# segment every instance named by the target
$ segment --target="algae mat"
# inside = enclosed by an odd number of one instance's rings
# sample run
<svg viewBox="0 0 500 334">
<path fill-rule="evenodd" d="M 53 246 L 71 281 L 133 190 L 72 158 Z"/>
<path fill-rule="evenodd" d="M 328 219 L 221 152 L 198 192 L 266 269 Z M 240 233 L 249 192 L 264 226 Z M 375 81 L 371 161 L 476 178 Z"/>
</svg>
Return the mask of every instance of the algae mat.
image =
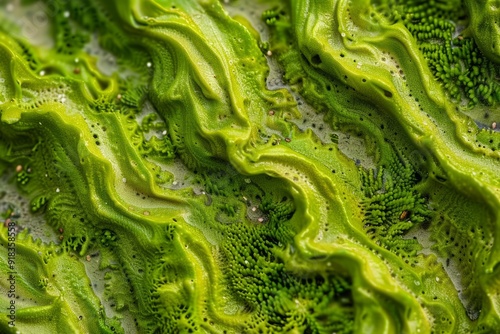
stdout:
<svg viewBox="0 0 500 334">
<path fill-rule="evenodd" d="M 0 230 L 0 333 L 496 333 L 500 327 L 500 11 L 496 1 L 340 0 L 308 1 L 120 0 L 0 0 L 0 213 L 3 224 Z"/>
</svg>

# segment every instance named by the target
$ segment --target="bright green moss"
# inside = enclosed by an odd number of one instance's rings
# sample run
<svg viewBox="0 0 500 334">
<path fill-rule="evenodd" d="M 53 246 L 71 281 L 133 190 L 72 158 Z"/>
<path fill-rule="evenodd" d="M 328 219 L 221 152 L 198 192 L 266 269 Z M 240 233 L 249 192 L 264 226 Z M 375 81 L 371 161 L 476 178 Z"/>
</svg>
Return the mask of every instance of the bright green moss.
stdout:
<svg viewBox="0 0 500 334">
<path fill-rule="evenodd" d="M 495 5 L 485 1 L 481 3 L 476 1 L 451 1 L 446 2 L 432 1 L 376 1 L 376 10 L 381 12 L 385 18 L 394 23 L 402 22 L 416 40 L 418 45 L 436 79 L 442 83 L 443 87 L 450 97 L 460 105 L 466 105 L 469 109 L 477 105 L 497 106 L 500 100 L 500 88 L 498 78 L 498 56 L 494 50 L 498 33 L 495 33 Z"/>
<path fill-rule="evenodd" d="M 394 253 L 406 257 L 414 257 L 421 248 L 417 240 L 404 238 L 407 231 L 428 221 L 431 213 L 424 198 L 417 192 L 415 174 L 409 162 L 401 163 L 398 157 L 387 168 L 369 172 L 362 171 L 363 187 L 366 198 L 364 202 L 365 222 L 364 226 L 368 234 L 379 244 Z"/>
<path fill-rule="evenodd" d="M 255 331 L 259 329 L 271 332 L 288 332 L 292 330 L 314 333 L 330 332 L 347 333 L 352 332 L 354 314 L 351 285 L 342 275 L 343 269 L 336 267 L 331 267 L 332 263 L 324 260 L 324 269 L 314 275 L 298 276 L 291 268 L 287 268 L 286 262 L 280 254 L 292 241 L 290 232 L 282 231 L 289 228 L 286 223 L 281 223 L 271 220 L 268 224 L 261 226 L 228 226 L 223 249 L 228 261 L 227 266 L 229 271 L 228 280 L 231 288 L 248 309 L 255 315 L 240 325 L 240 331 Z"/>
<path fill-rule="evenodd" d="M 10 282 L 2 276 L 0 287 L 0 332 L 81 333 L 333 333 L 491 333 L 500 327 L 498 305 L 500 139 L 496 126 L 499 102 L 495 10 L 492 3 L 413 1 L 274 1 L 267 3 L 236 1 L 64 1 L 45 1 L 1 6 L 0 15 L 0 210 L 2 217 L 0 262 L 1 272 L 15 271 L 15 299 L 9 296 Z M 15 320 L 8 317 L 12 299 L 16 305 Z M 37 14 L 36 30 L 24 25 Z"/>
</svg>

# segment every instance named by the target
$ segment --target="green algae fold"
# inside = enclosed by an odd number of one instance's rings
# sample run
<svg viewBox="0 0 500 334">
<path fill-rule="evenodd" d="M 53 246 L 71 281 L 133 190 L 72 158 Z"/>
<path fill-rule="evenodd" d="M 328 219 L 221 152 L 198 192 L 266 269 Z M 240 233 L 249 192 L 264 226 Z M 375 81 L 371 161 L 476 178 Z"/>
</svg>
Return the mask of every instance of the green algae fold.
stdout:
<svg viewBox="0 0 500 334">
<path fill-rule="evenodd" d="M 260 1 L 74 0 L 0 1 L 0 213 L 4 223 L 0 230 L 0 333 L 495 333 L 500 327 L 500 51 L 498 12 L 496 1 L 400 1 L 390 0 Z"/>
</svg>

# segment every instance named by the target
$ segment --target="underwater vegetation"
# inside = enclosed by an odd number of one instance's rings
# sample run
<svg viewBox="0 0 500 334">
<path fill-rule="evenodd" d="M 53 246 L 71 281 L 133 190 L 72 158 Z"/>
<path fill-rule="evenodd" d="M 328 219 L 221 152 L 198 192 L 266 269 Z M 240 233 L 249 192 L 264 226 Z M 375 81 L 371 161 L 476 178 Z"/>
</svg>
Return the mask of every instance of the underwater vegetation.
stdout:
<svg viewBox="0 0 500 334">
<path fill-rule="evenodd" d="M 225 0 L 0 0 L 0 310 L 0 333 L 497 333 L 500 326 L 500 132 L 500 7 L 497 1 L 379 0 L 281 0 L 261 1 Z"/>
</svg>

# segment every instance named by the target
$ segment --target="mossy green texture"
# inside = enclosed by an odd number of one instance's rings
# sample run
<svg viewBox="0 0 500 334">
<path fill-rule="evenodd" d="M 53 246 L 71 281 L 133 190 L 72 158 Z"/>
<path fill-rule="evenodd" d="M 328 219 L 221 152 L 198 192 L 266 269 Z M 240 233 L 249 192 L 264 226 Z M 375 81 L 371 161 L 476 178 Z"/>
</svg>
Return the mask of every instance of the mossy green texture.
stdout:
<svg viewBox="0 0 500 334">
<path fill-rule="evenodd" d="M 483 105 L 496 115 L 500 98 L 494 2 L 444 4 L 440 2 L 344 0 L 247 2 L 141 0 L 115 1 L 46 0 L 41 2 L 25 1 L 20 8 L 5 7 L 0 14 L 0 174 L 4 185 L 19 194 L 19 203 L 6 202 L 7 192 L 0 192 L 2 215 L 0 266 L 3 272 L 14 270 L 17 296 L 15 326 L 7 316 L 0 317 L 2 332 L 82 333 L 491 333 L 500 327 L 499 299 L 500 225 L 500 137 L 495 124 L 487 129 L 460 111 Z M 45 45 L 26 32 L 25 20 L 12 20 L 10 11 L 48 29 Z M 48 242 L 29 235 L 40 226 L 29 225 L 34 218 L 59 237 Z M 9 262 L 10 225 L 15 225 L 15 263 Z M 231 17 L 233 8 L 255 5 L 263 10 L 256 15 L 255 8 Z M 283 81 L 277 88 L 267 82 L 276 70 Z M 4 311 L 12 301 L 6 292 L 0 296 L 0 306 Z M 9 290 L 8 281 L 2 277 L 1 292 Z M 463 37 L 452 30 L 465 24 Z"/>
<path fill-rule="evenodd" d="M 500 100 L 500 88 L 498 78 L 498 24 L 498 10 L 494 1 L 403 1 L 382 0 L 374 2 L 374 12 L 382 14 L 387 20 L 394 23 L 398 22 L 403 23 L 415 39 L 419 49 L 422 53 L 435 77 L 442 84 L 444 89 L 460 108 L 466 110 L 478 105 L 497 106 Z"/>
<path fill-rule="evenodd" d="M 465 4 L 470 16 L 470 30 L 478 46 L 485 56 L 498 64 L 500 63 L 500 24 L 499 20 L 500 14 L 500 9 L 497 1 L 487 0 L 483 0 L 481 1 L 465 1 Z"/>
</svg>

